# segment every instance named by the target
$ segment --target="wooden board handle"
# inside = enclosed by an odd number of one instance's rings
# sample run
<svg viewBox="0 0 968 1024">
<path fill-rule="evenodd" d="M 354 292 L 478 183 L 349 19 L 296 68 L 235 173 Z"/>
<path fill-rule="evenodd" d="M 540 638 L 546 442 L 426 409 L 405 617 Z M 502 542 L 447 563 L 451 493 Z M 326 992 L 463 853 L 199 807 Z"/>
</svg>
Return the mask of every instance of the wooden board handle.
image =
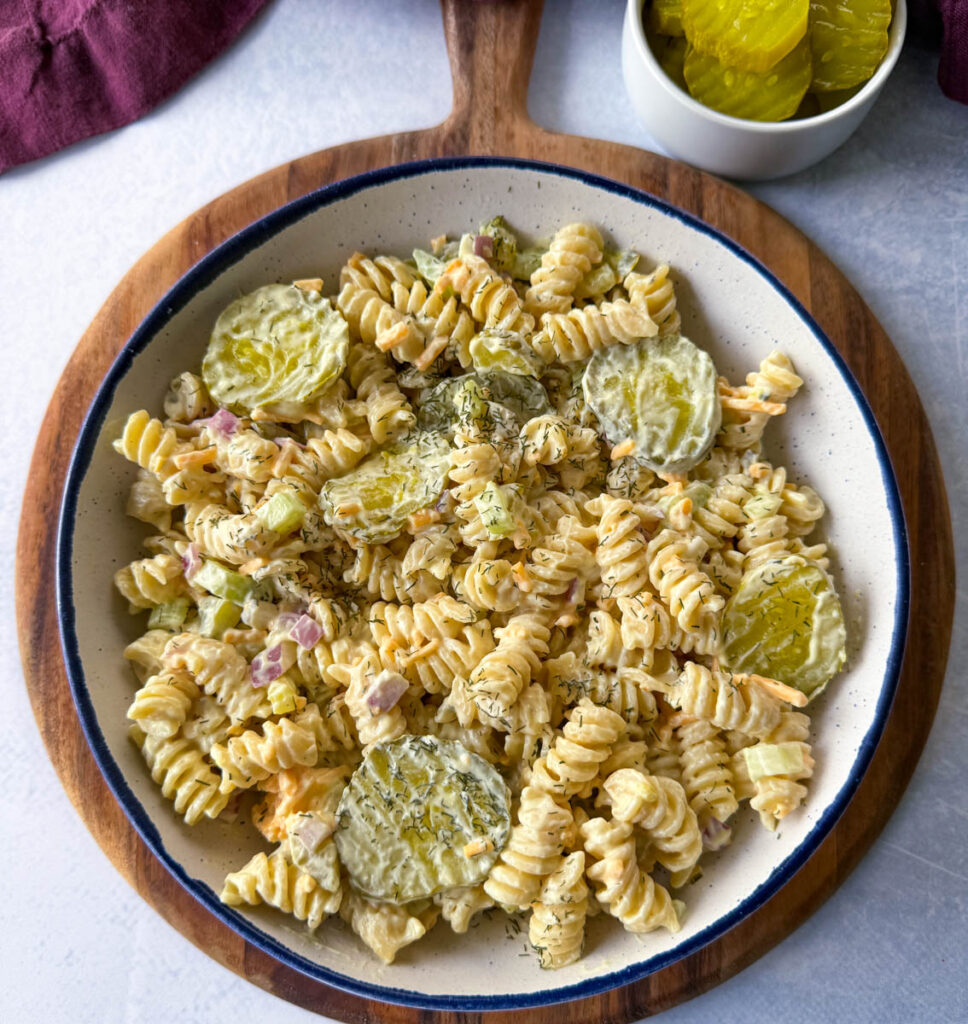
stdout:
<svg viewBox="0 0 968 1024">
<path fill-rule="evenodd" d="M 445 36 L 452 74 L 454 98 L 453 109 L 444 126 L 447 134 L 463 153 L 506 153 L 511 151 L 516 134 L 531 123 L 527 113 L 527 92 L 543 7 L 543 0 L 441 0 Z"/>
</svg>

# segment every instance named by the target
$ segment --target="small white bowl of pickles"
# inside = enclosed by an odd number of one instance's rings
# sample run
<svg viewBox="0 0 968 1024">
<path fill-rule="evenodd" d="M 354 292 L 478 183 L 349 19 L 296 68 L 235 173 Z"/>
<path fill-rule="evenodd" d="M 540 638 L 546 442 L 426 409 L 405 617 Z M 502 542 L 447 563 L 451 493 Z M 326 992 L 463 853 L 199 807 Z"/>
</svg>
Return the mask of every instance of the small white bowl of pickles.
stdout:
<svg viewBox="0 0 968 1024">
<path fill-rule="evenodd" d="M 748 180 L 763 180 L 795 173 L 822 159 L 846 141 L 868 113 L 900 55 L 906 28 L 906 0 L 628 0 L 622 42 L 623 74 L 632 106 L 653 138 L 672 156 L 719 175 Z"/>
</svg>

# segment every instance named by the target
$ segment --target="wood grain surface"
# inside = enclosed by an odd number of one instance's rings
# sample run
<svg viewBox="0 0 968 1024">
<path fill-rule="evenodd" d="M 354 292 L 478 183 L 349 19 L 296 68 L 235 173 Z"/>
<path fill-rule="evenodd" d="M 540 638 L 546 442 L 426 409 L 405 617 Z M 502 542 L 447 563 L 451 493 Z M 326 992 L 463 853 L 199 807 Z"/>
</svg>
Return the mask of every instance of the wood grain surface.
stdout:
<svg viewBox="0 0 968 1024">
<path fill-rule="evenodd" d="M 534 1022 L 629 1021 L 645 1017 L 704 991 L 742 969 L 790 933 L 838 887 L 885 824 L 907 784 L 929 732 L 944 677 L 954 603 L 952 535 L 943 480 L 930 429 L 913 383 L 880 325 L 844 276 L 807 238 L 769 208 L 729 184 L 675 162 L 627 146 L 545 131 L 528 118 L 525 98 L 543 4 L 521 0 L 487 3 L 441 0 L 454 84 L 454 107 L 448 119 L 436 128 L 355 142 L 309 155 L 269 171 L 211 202 L 162 238 L 123 278 L 80 341 L 56 389 L 36 444 L 24 501 L 18 541 L 17 582 L 18 628 L 26 682 L 42 737 L 66 791 L 101 848 L 135 889 L 171 924 L 206 953 L 249 980 L 294 1003 L 345 1021 L 397 1024 L 505 1019 Z M 286 967 L 250 945 L 196 902 L 148 851 L 107 788 L 80 729 L 60 656 L 53 586 L 57 518 L 68 461 L 86 409 L 116 353 L 162 294 L 191 266 L 223 240 L 271 210 L 322 185 L 379 166 L 430 156 L 490 154 L 554 161 L 602 174 L 655 194 L 690 211 L 739 242 L 769 267 L 813 314 L 851 367 L 873 408 L 895 466 L 910 534 L 912 596 L 907 650 L 896 700 L 882 741 L 859 790 L 831 834 L 797 875 L 765 906 L 709 946 L 639 982 L 603 995 L 548 1008 L 486 1015 L 423 1011 L 373 1002 L 327 987 Z"/>
</svg>

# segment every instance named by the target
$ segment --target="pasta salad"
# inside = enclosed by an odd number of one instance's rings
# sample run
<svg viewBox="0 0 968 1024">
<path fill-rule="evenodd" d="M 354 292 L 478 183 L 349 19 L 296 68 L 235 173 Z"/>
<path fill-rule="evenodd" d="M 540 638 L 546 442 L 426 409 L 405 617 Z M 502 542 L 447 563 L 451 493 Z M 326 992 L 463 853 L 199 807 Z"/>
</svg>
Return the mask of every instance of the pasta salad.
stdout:
<svg viewBox="0 0 968 1024">
<path fill-rule="evenodd" d="M 774 350 L 737 386 L 720 377 L 709 354 L 683 336 L 671 269 L 609 245 L 590 223 L 565 224 L 548 242 L 527 246 L 500 217 L 455 241 L 440 237 L 410 257 L 351 255 L 332 297 L 320 278 L 267 285 L 232 302 L 218 318 L 200 365 L 172 381 L 161 417 L 131 413 L 114 448 L 138 467 L 126 511 L 151 527 L 143 556 L 115 573 L 115 584 L 133 613 L 148 613 L 147 630 L 124 651 L 140 683 L 127 714 L 151 776 L 187 823 L 245 813 L 267 848 L 226 877 L 220 899 L 230 906 L 268 905 L 315 928 L 336 914 L 386 963 L 442 920 L 458 934 L 489 909 L 528 916 L 528 933 L 542 968 L 560 968 L 580 958 L 587 916 L 606 913 L 631 932 L 680 929 L 684 888 L 730 840 L 738 806 L 747 800 L 769 830 L 803 803 L 814 766 L 806 706 L 845 661 L 845 624 L 822 544 L 809 537 L 825 512 L 819 494 L 762 455 L 762 433 L 803 385 L 788 357 Z"/>
</svg>

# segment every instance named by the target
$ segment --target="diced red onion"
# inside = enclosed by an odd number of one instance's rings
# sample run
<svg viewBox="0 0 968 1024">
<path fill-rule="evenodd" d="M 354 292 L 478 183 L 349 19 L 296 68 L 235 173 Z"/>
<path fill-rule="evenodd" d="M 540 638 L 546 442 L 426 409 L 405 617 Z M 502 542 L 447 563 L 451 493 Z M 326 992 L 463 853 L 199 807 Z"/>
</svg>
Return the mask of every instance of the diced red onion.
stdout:
<svg viewBox="0 0 968 1024">
<path fill-rule="evenodd" d="M 300 613 L 284 611 L 277 614 L 273 624 L 274 630 L 289 632 L 298 621 L 300 617 Z"/>
<path fill-rule="evenodd" d="M 394 706 L 408 689 L 408 682 L 401 674 L 389 670 L 385 670 L 376 676 L 365 695 L 365 703 L 373 715 L 384 713 Z"/>
<path fill-rule="evenodd" d="M 284 668 L 282 663 L 283 655 L 283 649 L 281 645 L 276 645 L 262 652 L 254 658 L 250 666 L 251 683 L 253 687 L 260 688 L 266 686 L 283 674 Z"/>
<path fill-rule="evenodd" d="M 199 546 L 193 542 L 187 546 L 181 558 L 185 579 L 189 581 L 201 566 L 202 563 Z"/>
<path fill-rule="evenodd" d="M 572 579 L 564 596 L 565 603 L 573 603 L 578 592 L 579 583 L 579 579 L 576 577 Z"/>
<path fill-rule="evenodd" d="M 323 629 L 315 620 L 308 615 L 304 614 L 296 618 L 289 630 L 289 637 L 306 650 L 312 649 L 319 641 L 323 635 Z"/>
<path fill-rule="evenodd" d="M 215 414 L 208 419 L 207 424 L 210 430 L 224 438 L 232 436 L 238 429 L 240 422 L 238 418 L 226 409 L 219 409 Z"/>
<path fill-rule="evenodd" d="M 449 489 L 444 489 L 442 492 L 440 497 L 434 506 L 434 510 L 441 513 L 445 512 L 448 506 L 450 499 L 450 493 Z"/>
<path fill-rule="evenodd" d="M 476 255 L 490 260 L 493 254 L 493 238 L 488 235 L 476 235 L 474 241 L 474 251 Z"/>
<path fill-rule="evenodd" d="M 334 831 L 335 821 L 330 822 L 325 821 L 313 814 L 298 815 L 298 820 L 288 830 L 290 835 L 300 840 L 310 853 L 315 852 L 318 848 Z"/>
<path fill-rule="evenodd" d="M 727 825 L 715 818 L 710 818 L 705 824 L 702 830 L 702 841 L 704 850 L 717 852 L 728 845 L 731 839 L 731 828 Z"/>
</svg>

